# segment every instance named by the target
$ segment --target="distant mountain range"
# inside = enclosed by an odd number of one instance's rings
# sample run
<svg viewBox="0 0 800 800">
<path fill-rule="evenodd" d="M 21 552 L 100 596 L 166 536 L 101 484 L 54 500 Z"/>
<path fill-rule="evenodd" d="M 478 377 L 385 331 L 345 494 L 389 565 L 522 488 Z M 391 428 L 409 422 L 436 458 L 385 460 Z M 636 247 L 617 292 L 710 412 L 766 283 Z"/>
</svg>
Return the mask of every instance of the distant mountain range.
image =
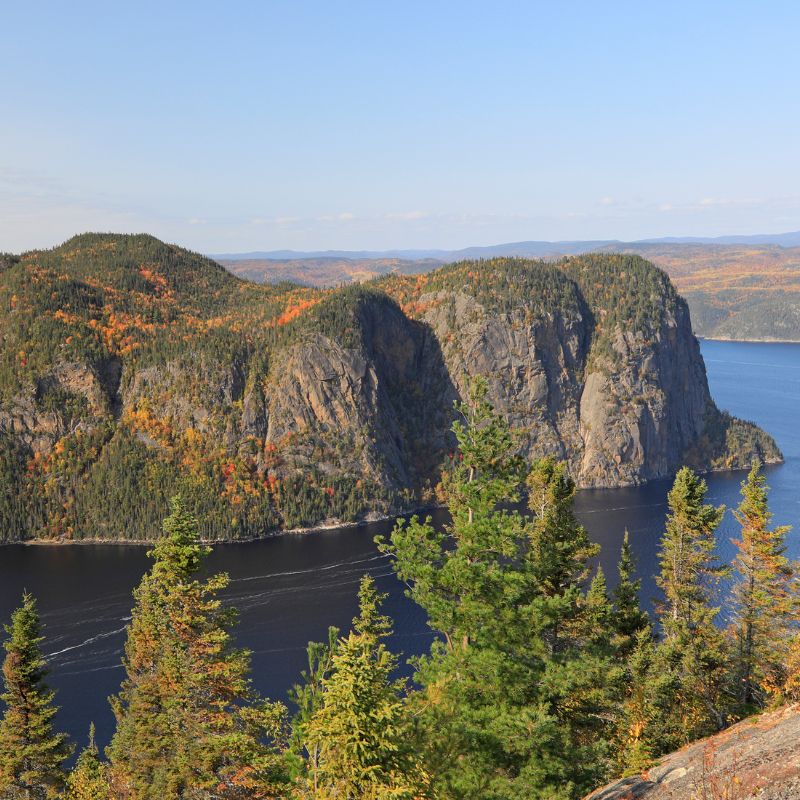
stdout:
<svg viewBox="0 0 800 800">
<path fill-rule="evenodd" d="M 623 249 L 630 245 L 653 244 L 775 245 L 782 247 L 800 247 L 800 231 L 777 234 L 736 235 L 715 237 L 666 237 L 631 241 L 610 240 L 526 241 L 485 246 L 469 247 L 455 250 L 431 249 L 360 250 L 356 251 L 340 250 L 308 251 L 280 250 L 222 254 L 212 254 L 208 256 L 218 261 L 261 260 L 340 259 L 356 260 L 371 259 L 394 259 L 411 260 L 434 259 L 444 263 L 467 259 L 513 256 L 538 258 L 578 254 L 598 250 L 612 250 Z"/>
</svg>

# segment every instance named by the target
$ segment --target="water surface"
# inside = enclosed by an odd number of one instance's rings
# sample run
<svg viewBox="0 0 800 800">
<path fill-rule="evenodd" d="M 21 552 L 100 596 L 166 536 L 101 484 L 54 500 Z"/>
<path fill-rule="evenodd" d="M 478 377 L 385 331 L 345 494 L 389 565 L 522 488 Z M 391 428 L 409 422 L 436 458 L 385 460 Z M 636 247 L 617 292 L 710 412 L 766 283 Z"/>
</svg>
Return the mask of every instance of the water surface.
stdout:
<svg viewBox="0 0 800 800">
<path fill-rule="evenodd" d="M 287 535 L 249 544 L 218 545 L 209 559 L 211 569 L 228 571 L 232 580 L 226 598 L 240 610 L 239 643 L 253 650 L 254 683 L 263 694 L 282 700 L 305 664 L 306 642 L 325 639 L 328 624 L 346 628 L 356 611 L 356 590 L 361 575 L 369 571 L 390 595 L 387 610 L 395 621 L 394 648 L 408 656 L 426 651 L 432 638 L 421 611 L 403 596 L 403 588 L 393 576 L 387 559 L 377 552 L 372 537 L 392 529 L 389 522 L 303 535 Z M 45 645 L 61 710 L 57 723 L 81 742 L 91 720 L 96 721 L 100 742 L 106 742 L 114 726 L 106 698 L 117 690 L 122 674 L 120 662 L 132 591 L 148 564 L 145 547 L 129 545 L 31 546 L 14 545 L 0 548 L 0 620 L 6 621 L 25 587 L 37 596 L 47 636 Z M 702 343 L 712 394 L 720 407 L 758 423 L 776 437 L 787 463 L 767 469 L 776 524 L 795 524 L 790 539 L 790 554 L 800 558 L 800 432 L 796 421 L 800 412 L 800 344 L 753 344 L 707 341 Z M 628 528 L 643 580 L 642 599 L 648 606 L 656 591 L 652 576 L 657 569 L 657 548 L 666 509 L 665 496 L 671 482 L 658 481 L 641 488 L 585 491 L 578 494 L 577 509 L 593 540 L 602 545 L 600 560 L 612 584 L 623 531 Z M 743 473 L 719 473 L 708 477 L 711 501 L 736 506 Z M 735 524 L 728 513 L 719 533 L 719 553 L 731 557 Z"/>
</svg>

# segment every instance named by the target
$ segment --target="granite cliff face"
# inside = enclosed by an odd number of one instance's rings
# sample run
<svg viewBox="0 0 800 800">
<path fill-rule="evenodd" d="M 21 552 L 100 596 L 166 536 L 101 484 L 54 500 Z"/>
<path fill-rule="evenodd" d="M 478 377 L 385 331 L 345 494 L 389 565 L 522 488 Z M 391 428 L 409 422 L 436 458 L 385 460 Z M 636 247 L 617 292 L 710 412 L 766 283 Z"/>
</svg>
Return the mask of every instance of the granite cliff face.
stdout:
<svg viewBox="0 0 800 800">
<path fill-rule="evenodd" d="M 627 486 L 668 475 L 685 462 L 702 469 L 746 466 L 755 454 L 769 462 L 781 458 L 773 441 L 760 430 L 718 412 L 710 397 L 703 364 L 686 307 L 663 273 L 636 256 L 583 256 L 556 264 L 510 259 L 455 264 L 423 276 L 395 276 L 370 285 L 328 291 L 245 283 L 206 260 L 146 237 L 84 236 L 49 252 L 25 254 L 0 273 L 0 333 L 5 343 L 0 359 L 0 480 L 5 490 L 0 515 L 8 539 L 34 536 L 140 538 L 154 534 L 168 495 L 180 490 L 204 519 L 208 538 L 247 538 L 275 529 L 389 513 L 431 501 L 442 460 L 452 448 L 453 401 L 463 396 L 473 375 L 487 378 L 492 402 L 519 432 L 521 452 L 529 459 L 550 453 L 565 461 L 580 486 Z"/>
<path fill-rule="evenodd" d="M 370 479 L 395 491 L 419 487 L 421 482 L 434 476 L 449 437 L 452 404 L 456 396 L 437 341 L 427 326 L 408 319 L 394 302 L 378 294 L 356 295 L 352 301 L 352 331 L 348 337 L 339 337 L 313 330 L 276 357 L 266 381 L 268 388 L 261 410 L 257 411 L 266 448 L 281 448 L 285 463 L 301 469 L 312 459 L 326 475 L 343 471 Z"/>
<path fill-rule="evenodd" d="M 687 306 L 662 273 L 642 260 L 607 256 L 572 259 L 555 266 L 510 259 L 449 267 L 415 281 L 412 291 L 389 287 L 415 316 L 428 323 L 439 341 L 456 389 L 463 396 L 470 376 L 481 375 L 488 380 L 492 402 L 522 434 L 521 451 L 530 459 L 547 453 L 567 462 L 579 487 L 606 487 L 632 485 L 672 474 L 681 465 L 688 462 L 700 469 L 745 467 L 754 454 L 768 462 L 781 458 L 773 442 L 754 426 L 730 418 L 717 411 L 710 394 L 698 343 L 692 332 Z M 476 281 L 475 267 L 483 270 Z"/>
</svg>

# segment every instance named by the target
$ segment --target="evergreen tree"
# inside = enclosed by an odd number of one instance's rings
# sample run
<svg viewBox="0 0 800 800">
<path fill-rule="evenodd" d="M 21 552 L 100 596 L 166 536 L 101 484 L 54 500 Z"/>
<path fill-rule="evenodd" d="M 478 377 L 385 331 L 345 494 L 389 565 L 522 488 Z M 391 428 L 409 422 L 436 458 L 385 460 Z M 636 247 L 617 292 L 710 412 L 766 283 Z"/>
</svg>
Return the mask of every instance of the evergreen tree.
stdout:
<svg viewBox="0 0 800 800">
<path fill-rule="evenodd" d="M 638 630 L 634 635 L 630 652 L 626 660 L 626 689 L 620 706 L 614 743 L 615 765 L 618 773 L 625 775 L 641 773 L 659 751 L 659 743 L 664 737 L 659 725 L 665 716 L 659 708 L 659 701 L 667 696 L 671 687 L 669 675 L 666 686 L 662 677 L 654 673 L 653 666 L 656 646 L 649 626 Z"/>
<path fill-rule="evenodd" d="M 108 800 L 109 796 L 108 778 L 106 772 L 106 765 L 101 761 L 95 741 L 95 730 L 93 722 L 90 727 L 88 743 L 79 756 L 67 779 L 67 789 L 64 800 Z"/>
<path fill-rule="evenodd" d="M 574 514 L 575 483 L 567 474 L 565 465 L 546 457 L 534 463 L 527 479 L 529 507 L 532 517 L 528 527 L 528 544 L 523 563 L 526 580 L 530 586 L 530 599 L 527 612 L 528 634 L 536 636 L 543 652 L 543 674 L 539 689 L 539 698 L 553 714 L 568 741 L 567 752 L 582 752 L 583 771 L 572 767 L 572 785 L 577 789 L 586 789 L 605 775 L 610 767 L 610 740 L 613 736 L 613 711 L 621 688 L 622 668 L 614 661 L 612 611 L 603 570 L 599 567 L 585 594 L 582 588 L 588 576 L 588 564 L 599 552 L 599 546 L 590 542 L 587 531 Z"/>
<path fill-rule="evenodd" d="M 681 627 L 691 629 L 704 626 L 717 610 L 710 608 L 709 579 L 717 579 L 726 573 L 726 569 L 717 564 L 714 554 L 716 543 L 715 534 L 724 514 L 724 506 L 716 507 L 704 503 L 708 485 L 690 469 L 684 466 L 677 474 L 673 486 L 668 495 L 669 512 L 659 554 L 661 570 L 656 582 L 665 595 L 666 605 L 660 612 L 666 635 Z"/>
<path fill-rule="evenodd" d="M 534 462 L 527 478 L 528 505 L 533 517 L 529 561 L 535 578 L 542 594 L 552 597 L 574 594 L 578 585 L 584 581 L 588 573 L 587 562 L 599 553 L 599 546 L 590 542 L 585 528 L 578 521 L 574 514 L 573 503 L 576 489 L 574 481 L 567 474 L 565 465 L 547 457 Z"/>
<path fill-rule="evenodd" d="M 641 581 L 633 577 L 636 570 L 635 563 L 629 541 L 629 533 L 625 530 L 618 568 L 619 580 L 612 593 L 614 640 L 616 649 L 620 657 L 624 658 L 634 649 L 640 631 L 649 628 L 649 619 L 646 612 L 642 610 L 639 601 L 639 594 L 641 587 Z"/>
<path fill-rule="evenodd" d="M 669 511 L 660 551 L 661 572 L 656 580 L 666 600 L 657 607 L 663 638 L 653 660 L 653 685 L 671 685 L 673 694 L 669 708 L 665 709 L 668 719 L 659 721 L 665 733 L 659 749 L 675 747 L 723 727 L 728 721 L 725 687 L 728 660 L 723 636 L 714 623 L 719 610 L 712 602 L 713 584 L 729 571 L 719 564 L 714 554 L 716 530 L 724 514 L 724 508 L 704 503 L 707 490 L 706 483 L 685 466 L 677 474 L 668 496 Z"/>
<path fill-rule="evenodd" d="M 376 800 L 384 798 L 418 798 L 424 796 L 426 779 L 410 746 L 410 718 L 403 702 L 404 681 L 392 681 L 391 674 L 397 666 L 397 659 L 387 649 L 383 641 L 391 632 L 390 620 L 379 611 L 384 597 L 376 589 L 373 579 L 365 575 L 360 586 L 360 615 L 353 620 L 353 631 L 338 643 L 333 654 L 330 674 L 322 680 L 323 692 L 321 706 L 315 710 L 306 728 L 306 751 L 319 753 L 317 763 L 311 765 L 309 780 L 312 797 L 348 800 Z"/>
<path fill-rule="evenodd" d="M 741 527 L 741 537 L 735 541 L 737 553 L 734 563 L 737 579 L 734 588 L 735 611 L 732 626 L 736 641 L 736 658 L 735 673 L 741 702 L 744 706 L 763 705 L 768 696 L 780 692 L 797 600 L 793 584 L 794 572 L 787 557 L 785 540 L 791 526 L 780 526 L 770 529 L 771 514 L 768 507 L 768 487 L 760 464 L 756 461 L 741 488 L 742 500 L 734 515 Z"/>
<path fill-rule="evenodd" d="M 587 608 L 598 611 L 599 580 L 590 604 L 579 584 L 588 576 L 587 561 L 597 552 L 571 510 L 575 487 L 562 466 L 548 459 L 535 465 L 529 485 L 533 520 L 507 508 L 517 498 L 527 470 L 514 453 L 514 442 L 508 427 L 487 402 L 485 381 L 475 381 L 466 402 L 456 406 L 461 418 L 452 427 L 460 448 L 441 485 L 453 522 L 438 532 L 429 520 L 397 525 L 388 543 L 379 540 L 383 551 L 393 553 L 398 576 L 409 585 L 409 595 L 427 611 L 430 625 L 441 634 L 428 656 L 417 661 L 417 679 L 424 691 L 410 698 L 425 739 L 429 770 L 439 794 L 464 798 L 571 797 L 588 788 L 604 773 L 607 757 L 604 735 L 609 702 L 607 689 L 614 672 L 603 642 L 603 631 L 591 630 Z"/>
<path fill-rule="evenodd" d="M 455 405 L 460 418 L 452 427 L 458 443 L 458 451 L 450 466 L 443 474 L 440 491 L 452 516 L 452 525 L 438 531 L 427 518 L 424 522 L 415 517 L 394 530 L 389 544 L 379 539 L 382 551 L 394 553 L 397 573 L 402 580 L 411 582 L 410 596 L 427 611 L 430 626 L 444 635 L 448 650 L 468 648 L 471 636 L 488 638 L 499 632 L 504 622 L 497 616 L 497 593 L 502 593 L 505 560 L 517 554 L 524 527 L 519 514 L 498 508 L 499 503 L 517 500 L 525 472 L 523 463 L 513 452 L 513 441 L 507 425 L 492 409 L 486 398 L 488 385 L 481 378 L 471 385 L 469 401 Z"/>
<path fill-rule="evenodd" d="M 197 522 L 175 497 L 171 515 L 164 521 L 164 536 L 150 553 L 155 564 L 135 591 L 135 602 L 125 650 L 126 677 L 119 694 L 111 700 L 118 726 L 108 750 L 112 791 L 135 800 L 171 800 L 192 792 L 214 789 L 215 797 L 265 798 L 277 795 L 283 776 L 280 760 L 263 739 L 282 735 L 285 707 L 259 702 L 250 689 L 248 652 L 233 647 L 230 631 L 234 612 L 223 609 L 217 595 L 228 583 L 227 575 L 215 575 L 202 582 L 196 577 L 208 550 L 199 543 Z"/>
<path fill-rule="evenodd" d="M 602 567 L 599 565 L 581 606 L 580 613 L 580 626 L 579 635 L 581 640 L 587 645 L 601 648 L 606 651 L 610 651 L 613 628 L 612 622 L 613 614 L 613 609 L 608 596 L 606 579 Z"/>
<path fill-rule="evenodd" d="M 292 720 L 292 728 L 290 740 L 290 752 L 299 761 L 295 765 L 294 773 L 304 775 L 319 769 L 319 761 L 320 751 L 317 742 L 309 742 L 307 727 L 312 717 L 322 706 L 324 680 L 331 674 L 339 633 L 338 627 L 330 626 L 328 630 L 328 639 L 327 643 L 309 642 L 307 649 L 308 669 L 301 672 L 301 683 L 295 684 L 289 693 L 289 699 L 298 708 Z"/>
<path fill-rule="evenodd" d="M 623 674 L 614 737 L 614 759 L 617 771 L 626 774 L 641 771 L 653 757 L 654 750 L 652 738 L 658 735 L 653 729 L 654 713 L 653 706 L 659 694 L 650 670 L 654 658 L 655 646 L 648 616 L 641 608 L 639 602 L 640 580 L 634 579 L 635 565 L 627 529 L 624 534 L 618 566 L 619 580 L 612 593 L 611 642 L 615 660 L 620 664 Z"/>
<path fill-rule="evenodd" d="M 40 646 L 43 639 L 35 598 L 25 591 L 20 607 L 13 612 L 10 625 L 4 626 L 8 638 L 4 644 L 6 654 L 3 664 L 4 693 L 0 696 L 5 705 L 5 711 L 0 722 L 0 795 L 27 800 L 42 800 L 56 797 L 64 784 L 63 764 L 71 751 L 65 735 L 54 732 L 52 722 L 57 710 L 53 704 L 54 692 L 47 687 L 45 680 L 47 672 Z"/>
</svg>

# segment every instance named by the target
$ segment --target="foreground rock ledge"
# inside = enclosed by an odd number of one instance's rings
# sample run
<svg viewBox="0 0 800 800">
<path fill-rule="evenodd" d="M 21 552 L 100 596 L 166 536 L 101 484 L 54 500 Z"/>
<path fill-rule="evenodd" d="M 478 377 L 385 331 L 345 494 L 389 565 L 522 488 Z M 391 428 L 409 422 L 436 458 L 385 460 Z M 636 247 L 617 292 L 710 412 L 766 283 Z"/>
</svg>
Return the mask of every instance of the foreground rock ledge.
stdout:
<svg viewBox="0 0 800 800">
<path fill-rule="evenodd" d="M 800 705 L 796 704 L 743 721 L 716 735 L 687 746 L 667 756 L 643 775 L 620 780 L 593 792 L 585 800 L 733 800 L 794 800 L 800 798 Z"/>
</svg>

